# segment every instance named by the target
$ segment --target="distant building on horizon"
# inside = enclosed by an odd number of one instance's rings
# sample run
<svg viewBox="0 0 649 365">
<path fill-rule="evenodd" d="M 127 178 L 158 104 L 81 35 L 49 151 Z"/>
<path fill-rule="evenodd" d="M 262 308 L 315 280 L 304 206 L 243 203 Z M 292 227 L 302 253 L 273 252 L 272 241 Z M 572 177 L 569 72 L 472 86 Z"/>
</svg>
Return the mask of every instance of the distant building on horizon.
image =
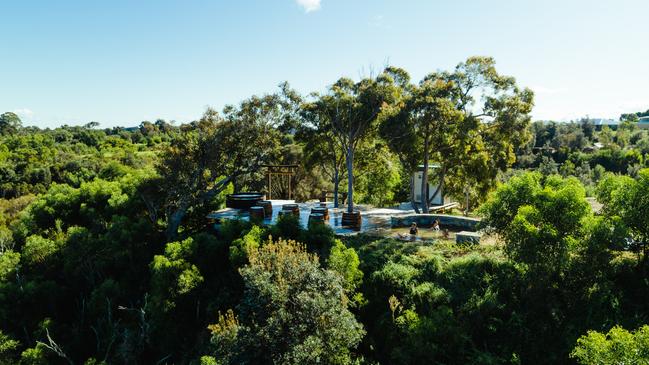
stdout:
<svg viewBox="0 0 649 365">
<path fill-rule="evenodd" d="M 583 120 L 587 120 L 593 124 L 593 125 L 599 129 L 601 129 L 604 125 L 608 126 L 613 129 L 617 128 L 617 126 L 621 123 L 620 120 L 615 119 L 603 118 L 581 118 L 583 119 L 567 120 L 537 120 L 534 122 L 539 122 L 545 124 L 555 123 L 556 124 L 579 124 L 583 122 Z"/>
<path fill-rule="evenodd" d="M 638 128 L 642 129 L 646 129 L 649 130 L 649 116 L 644 116 L 646 117 L 640 117 L 638 120 L 637 124 Z"/>
<path fill-rule="evenodd" d="M 601 130 L 604 126 L 608 126 L 611 130 L 616 130 L 620 122 L 621 121 L 613 119 L 597 118 L 590 118 L 592 119 L 588 119 L 594 124 L 596 130 Z"/>
</svg>

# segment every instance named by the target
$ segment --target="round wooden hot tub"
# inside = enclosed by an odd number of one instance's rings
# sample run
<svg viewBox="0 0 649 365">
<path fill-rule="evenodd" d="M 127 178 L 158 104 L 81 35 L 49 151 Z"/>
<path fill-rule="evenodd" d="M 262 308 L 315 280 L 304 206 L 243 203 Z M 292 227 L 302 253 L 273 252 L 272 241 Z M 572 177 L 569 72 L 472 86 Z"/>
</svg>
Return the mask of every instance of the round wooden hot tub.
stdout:
<svg viewBox="0 0 649 365">
<path fill-rule="evenodd" d="M 256 205 L 259 201 L 265 200 L 265 196 L 263 193 L 255 192 L 247 192 L 245 193 L 240 193 L 230 194 L 226 196 L 226 207 L 230 208 L 247 210 Z"/>
</svg>

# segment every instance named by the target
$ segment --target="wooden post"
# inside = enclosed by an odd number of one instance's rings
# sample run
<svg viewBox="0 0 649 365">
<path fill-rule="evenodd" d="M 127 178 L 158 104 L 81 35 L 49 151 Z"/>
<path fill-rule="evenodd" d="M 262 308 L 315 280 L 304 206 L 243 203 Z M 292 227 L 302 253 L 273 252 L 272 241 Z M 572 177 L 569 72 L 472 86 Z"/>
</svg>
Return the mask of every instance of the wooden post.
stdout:
<svg viewBox="0 0 649 365">
<path fill-rule="evenodd" d="M 279 178 L 280 188 L 281 193 L 288 193 L 288 199 L 292 199 L 294 195 L 294 190 L 292 186 L 293 180 L 292 178 L 296 171 L 298 166 L 296 165 L 264 165 L 267 169 L 268 178 L 267 176 L 268 192 L 267 197 L 269 200 L 273 198 L 272 193 L 272 176 L 274 175 Z M 285 179 L 288 184 L 287 190 L 281 190 L 285 188 Z"/>
<path fill-rule="evenodd" d="M 291 200 L 291 175 L 289 174 L 287 174 L 288 184 L 288 200 Z"/>
</svg>

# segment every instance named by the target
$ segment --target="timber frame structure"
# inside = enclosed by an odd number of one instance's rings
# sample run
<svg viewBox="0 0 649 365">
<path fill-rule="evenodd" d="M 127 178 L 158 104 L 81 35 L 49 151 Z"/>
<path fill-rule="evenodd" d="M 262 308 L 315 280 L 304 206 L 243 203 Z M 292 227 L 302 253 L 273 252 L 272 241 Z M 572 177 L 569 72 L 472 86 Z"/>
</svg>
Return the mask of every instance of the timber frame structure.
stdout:
<svg viewBox="0 0 649 365">
<path fill-rule="evenodd" d="M 279 180 L 282 182 L 286 181 L 288 191 L 288 195 L 287 199 L 291 200 L 293 190 L 293 176 L 297 173 L 298 165 L 263 165 L 264 168 L 266 168 L 267 190 L 267 195 L 266 199 L 270 200 L 274 198 L 271 196 L 273 195 L 272 186 L 273 178 L 274 176 L 276 181 Z"/>
</svg>

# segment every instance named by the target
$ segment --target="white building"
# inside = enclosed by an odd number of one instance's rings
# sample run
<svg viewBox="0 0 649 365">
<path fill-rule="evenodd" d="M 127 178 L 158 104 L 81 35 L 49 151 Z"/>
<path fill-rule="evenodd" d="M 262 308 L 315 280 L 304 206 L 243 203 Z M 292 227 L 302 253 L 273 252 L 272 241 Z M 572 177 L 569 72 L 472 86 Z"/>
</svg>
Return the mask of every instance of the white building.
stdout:
<svg viewBox="0 0 649 365">
<path fill-rule="evenodd" d="M 428 174 L 428 189 L 429 201 L 431 201 L 431 206 L 436 206 L 445 204 L 443 191 L 443 187 L 437 191 L 440 183 L 437 179 L 440 166 L 435 164 L 430 164 Z M 421 205 L 422 201 L 421 189 L 422 183 L 424 166 L 420 165 L 417 172 L 414 173 L 414 202 Z"/>
</svg>

